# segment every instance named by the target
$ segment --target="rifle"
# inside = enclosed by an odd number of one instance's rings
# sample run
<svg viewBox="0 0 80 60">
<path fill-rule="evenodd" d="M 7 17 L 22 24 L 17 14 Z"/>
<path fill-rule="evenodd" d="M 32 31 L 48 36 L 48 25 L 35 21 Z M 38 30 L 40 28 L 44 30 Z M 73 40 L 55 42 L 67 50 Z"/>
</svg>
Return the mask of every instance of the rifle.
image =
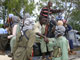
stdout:
<svg viewBox="0 0 80 60">
<path fill-rule="evenodd" d="M 18 15 L 20 19 L 23 19 L 23 25 L 21 29 L 23 33 L 22 35 L 21 33 L 20 40 L 23 35 L 24 35 L 27 40 L 29 40 L 29 39 L 25 33 L 27 30 L 25 31 L 23 31 L 24 23 L 24 18 L 17 12 L 15 8 L 12 10 Z"/>
<path fill-rule="evenodd" d="M 23 19 L 23 17 L 17 12 L 15 8 L 13 10 L 16 14 L 17 15 L 18 15 L 20 19 Z"/>
<path fill-rule="evenodd" d="M 53 22 L 52 20 L 51 22 L 51 19 L 49 15 L 51 14 L 49 14 L 50 10 L 48 7 L 48 15 L 47 20 L 48 18 L 48 23 L 46 24 L 45 33 L 46 36 L 49 37 L 51 36 L 53 27 L 55 26 Z"/>
</svg>

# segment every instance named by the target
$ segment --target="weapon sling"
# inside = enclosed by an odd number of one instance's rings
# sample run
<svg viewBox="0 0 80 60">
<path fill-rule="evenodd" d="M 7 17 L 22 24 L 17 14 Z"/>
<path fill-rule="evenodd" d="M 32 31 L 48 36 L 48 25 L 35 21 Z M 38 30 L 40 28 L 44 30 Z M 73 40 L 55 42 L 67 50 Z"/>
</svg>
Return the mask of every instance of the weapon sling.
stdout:
<svg viewBox="0 0 80 60">
<path fill-rule="evenodd" d="M 24 18 L 19 15 L 21 14 L 17 14 L 19 13 L 14 9 L 12 10 L 21 18 L 19 19 L 23 19 L 23 25 L 21 29 L 23 33 L 23 35 L 21 34 L 20 38 L 24 35 L 27 40 L 29 40 L 29 38 L 27 36 L 25 32 L 28 30 L 24 31 L 23 32 L 24 22 Z"/>
</svg>

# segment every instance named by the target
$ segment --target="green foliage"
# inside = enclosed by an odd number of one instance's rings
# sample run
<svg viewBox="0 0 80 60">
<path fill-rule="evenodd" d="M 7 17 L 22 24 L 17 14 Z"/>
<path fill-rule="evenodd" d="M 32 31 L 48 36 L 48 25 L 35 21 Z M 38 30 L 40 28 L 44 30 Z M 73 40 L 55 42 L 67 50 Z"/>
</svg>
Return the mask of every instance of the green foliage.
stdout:
<svg viewBox="0 0 80 60">
<path fill-rule="evenodd" d="M 70 15 L 70 19 L 71 19 L 70 23 L 73 27 L 75 29 L 79 31 L 80 31 L 80 1 L 78 0 L 77 0 L 74 2 L 72 3 L 76 5 L 75 9 L 73 9 L 71 14 Z"/>
<path fill-rule="evenodd" d="M 14 7 L 18 12 L 19 13 L 22 7 L 25 7 L 25 12 L 27 12 L 32 13 L 32 9 L 33 10 L 35 6 L 33 2 L 29 3 L 29 1 L 27 0 L 6 0 L 3 5 L 7 7 L 9 12 L 10 13 L 14 13 L 13 10 Z"/>
<path fill-rule="evenodd" d="M 51 0 L 53 2 L 53 4 L 56 3 L 56 6 L 53 6 L 54 9 L 56 9 L 57 7 L 60 8 L 60 9 L 63 8 L 64 9 L 66 7 L 66 9 L 65 9 L 67 11 L 65 15 L 67 15 L 65 17 L 67 16 L 68 19 L 69 19 L 69 22 L 72 26 L 74 29 L 80 30 L 80 24 L 77 23 L 77 22 L 80 22 L 80 0 Z M 32 14 L 32 12 L 36 6 L 32 0 L 5 0 L 5 2 L 4 2 L 4 6 L 6 6 L 8 8 L 9 13 L 15 13 L 12 11 L 13 8 L 15 8 L 17 11 L 20 12 L 20 11 L 22 7 L 25 7 L 25 12 L 29 12 L 30 14 Z M 67 6 L 67 3 L 65 7 L 63 3 L 66 3 L 68 2 L 76 5 L 75 7 L 74 10 L 70 11 L 70 8 L 74 7 L 74 6 Z M 43 3 L 40 3 L 39 1 L 37 5 L 38 5 L 38 11 L 40 11 L 41 8 L 43 7 Z M 49 0 L 38 0 L 42 2 L 48 2 Z M 30 4 L 29 1 L 31 1 Z M 37 13 L 36 15 L 38 15 Z M 67 9 L 69 9 L 67 10 Z M 64 6 L 64 7 L 63 7 Z"/>
<path fill-rule="evenodd" d="M 34 2 L 29 3 L 31 4 L 25 4 L 26 8 L 25 7 L 25 11 L 30 13 L 31 15 L 32 11 L 33 9 L 34 11 L 35 5 L 34 7 Z"/>
<path fill-rule="evenodd" d="M 73 10 L 72 14 L 70 15 L 71 21 L 70 19 L 70 24 L 71 24 L 73 28 L 79 31 L 80 29 L 80 22 L 79 24 L 80 20 L 80 10 L 75 10 L 77 9 Z"/>
<path fill-rule="evenodd" d="M 71 13 L 71 17 L 73 20 L 80 21 L 80 10 L 73 10 L 72 15 Z"/>
<path fill-rule="evenodd" d="M 77 22 L 79 21 L 71 20 L 70 19 L 69 23 L 73 28 L 74 29 L 80 31 L 80 23 Z"/>
<path fill-rule="evenodd" d="M 44 1 L 44 2 L 49 0 L 42 0 L 40 1 Z"/>
<path fill-rule="evenodd" d="M 3 25 L 4 24 L 0 24 L 0 29 Z"/>
<path fill-rule="evenodd" d="M 66 0 L 68 2 L 72 1 L 70 0 Z M 61 0 L 61 1 L 65 2 L 65 0 Z"/>
</svg>

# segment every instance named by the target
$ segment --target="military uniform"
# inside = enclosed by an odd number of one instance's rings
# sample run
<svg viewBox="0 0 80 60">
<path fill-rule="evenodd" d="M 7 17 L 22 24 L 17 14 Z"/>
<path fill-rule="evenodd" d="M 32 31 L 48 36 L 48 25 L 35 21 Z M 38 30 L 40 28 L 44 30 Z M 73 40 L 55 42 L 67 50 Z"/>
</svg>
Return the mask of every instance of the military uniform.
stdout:
<svg viewBox="0 0 80 60">
<path fill-rule="evenodd" d="M 31 57 L 32 51 L 32 47 L 34 43 L 35 39 L 35 35 L 32 30 L 28 30 L 27 32 L 26 30 L 27 37 L 30 39 L 28 40 L 24 37 L 26 36 L 22 36 L 22 38 L 21 39 L 17 38 L 16 43 L 14 47 L 14 52 L 13 50 L 14 54 L 13 53 L 14 57 L 13 55 L 14 60 L 27 60 Z M 18 35 L 19 35 L 19 34 L 18 33 Z"/>
<path fill-rule="evenodd" d="M 13 36 L 10 41 L 11 53 L 13 53 L 13 49 L 14 45 L 15 45 L 17 33 L 19 32 L 19 26 L 20 28 L 19 24 L 17 24 L 16 35 L 16 36 Z"/>
<path fill-rule="evenodd" d="M 13 50 L 14 53 L 13 53 L 13 60 L 29 60 L 31 56 L 32 57 L 32 48 L 35 41 L 35 34 L 34 31 L 31 29 L 31 25 L 29 25 L 30 23 L 29 22 L 30 20 L 27 19 L 24 24 L 23 30 L 27 30 L 25 31 L 26 36 L 28 37 L 28 39 L 23 35 L 21 36 L 21 32 L 19 31 L 16 37 L 16 42 Z M 27 29 L 24 29 L 24 27 Z M 25 23 L 27 23 L 25 24 Z M 27 21 L 27 22 L 26 21 Z M 26 25 L 26 26 L 25 26 Z M 26 28 L 27 27 L 27 28 Z M 29 40 L 28 40 L 29 39 Z"/>
<path fill-rule="evenodd" d="M 11 53 L 13 53 L 13 48 L 16 40 L 16 36 L 18 32 L 19 28 L 18 30 L 19 24 L 19 17 L 15 16 L 13 16 L 12 19 L 13 22 L 11 26 L 12 28 L 12 34 L 7 37 L 12 40 L 10 40 Z"/>
</svg>

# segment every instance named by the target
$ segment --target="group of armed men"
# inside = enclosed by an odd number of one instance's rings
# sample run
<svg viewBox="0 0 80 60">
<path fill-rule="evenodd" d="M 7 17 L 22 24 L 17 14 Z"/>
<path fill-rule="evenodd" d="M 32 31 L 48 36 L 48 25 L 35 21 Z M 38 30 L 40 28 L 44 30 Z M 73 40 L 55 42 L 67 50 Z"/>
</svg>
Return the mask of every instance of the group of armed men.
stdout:
<svg viewBox="0 0 80 60">
<path fill-rule="evenodd" d="M 40 21 L 37 21 L 34 25 L 34 23 L 33 19 L 30 18 L 30 14 L 29 13 L 25 13 L 25 14 L 22 20 L 17 16 L 15 16 L 12 14 L 9 15 L 9 20 L 8 18 L 7 22 L 11 27 L 12 28 L 8 30 L 11 30 L 11 33 L 9 32 L 11 35 L 8 36 L 8 40 L 9 38 L 10 40 L 11 54 L 9 55 L 13 57 L 11 58 L 14 60 L 29 60 L 33 57 L 32 56 L 33 45 L 36 45 L 36 43 L 40 43 L 40 45 L 42 56 L 42 60 L 46 60 L 45 53 L 47 52 L 47 48 L 50 53 L 49 54 L 49 59 L 52 60 L 50 59 L 55 60 L 68 60 L 68 51 L 71 55 L 72 51 L 70 49 L 70 45 L 68 39 L 64 36 L 66 36 L 65 30 L 66 32 L 66 29 L 67 25 L 68 27 L 67 22 L 68 21 L 60 19 L 56 21 L 53 19 L 49 19 L 49 17 L 52 13 L 56 13 L 63 12 L 63 10 L 55 10 L 51 9 L 52 5 L 52 3 L 53 2 L 49 1 L 47 6 L 43 7 L 40 13 L 39 20 Z M 53 49 L 54 51 L 54 46 L 59 46 L 61 49 L 61 56 L 55 57 L 51 55 L 54 55 Z M 71 30 L 71 27 L 70 28 Z M 74 53 L 75 55 L 75 52 Z"/>
</svg>

